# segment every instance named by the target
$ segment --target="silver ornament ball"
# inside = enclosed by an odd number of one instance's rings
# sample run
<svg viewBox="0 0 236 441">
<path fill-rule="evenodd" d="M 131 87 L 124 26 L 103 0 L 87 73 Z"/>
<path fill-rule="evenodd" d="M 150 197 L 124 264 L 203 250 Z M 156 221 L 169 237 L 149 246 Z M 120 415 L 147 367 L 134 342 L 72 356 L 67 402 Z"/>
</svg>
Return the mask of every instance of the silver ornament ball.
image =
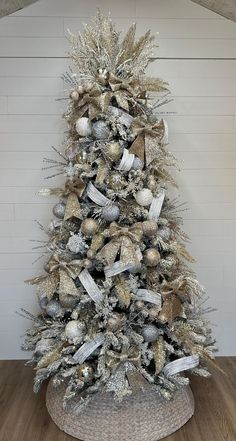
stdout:
<svg viewBox="0 0 236 441">
<path fill-rule="evenodd" d="M 153 342 L 157 340 L 159 333 L 158 328 L 154 325 L 150 324 L 148 325 L 144 325 L 144 327 L 142 329 L 142 335 L 145 341 L 148 342 Z"/>
<path fill-rule="evenodd" d="M 65 208 L 66 206 L 64 202 L 60 202 L 56 204 L 53 208 L 53 213 L 57 218 L 62 219 L 64 218 L 65 212 Z"/>
<path fill-rule="evenodd" d="M 66 324 L 65 331 L 66 338 L 67 338 L 69 342 L 74 343 L 74 342 L 78 343 L 82 341 L 85 333 L 85 327 L 84 323 L 77 320 L 72 320 Z"/>
<path fill-rule="evenodd" d="M 106 122 L 102 120 L 97 120 L 99 121 L 94 122 L 92 128 L 92 133 L 95 139 L 105 139 L 109 137 L 110 131 L 110 130 Z"/>
<path fill-rule="evenodd" d="M 62 316 L 63 314 L 63 309 L 60 304 L 57 300 L 52 300 L 50 301 L 49 301 L 46 307 L 46 313 L 52 318 L 58 318 Z"/>
<path fill-rule="evenodd" d="M 103 217 L 101 218 L 108 222 L 110 222 L 114 221 L 118 219 L 120 215 L 120 210 L 118 206 L 116 205 L 110 205 L 103 207 L 101 216 Z"/>
<path fill-rule="evenodd" d="M 92 131 L 92 126 L 90 121 L 89 118 L 85 117 L 80 117 L 76 122 L 76 132 L 82 137 L 87 137 L 91 135 Z"/>
</svg>

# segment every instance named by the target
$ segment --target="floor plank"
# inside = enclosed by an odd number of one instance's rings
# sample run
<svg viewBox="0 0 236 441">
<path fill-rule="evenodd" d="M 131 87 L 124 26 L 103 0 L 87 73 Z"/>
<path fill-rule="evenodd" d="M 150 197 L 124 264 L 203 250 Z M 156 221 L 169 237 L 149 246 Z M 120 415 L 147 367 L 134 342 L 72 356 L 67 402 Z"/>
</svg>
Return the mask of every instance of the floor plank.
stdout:
<svg viewBox="0 0 236 441">
<path fill-rule="evenodd" d="M 24 366 L 24 361 L 0 361 L 0 441 L 73 441 L 73 438 L 61 432 L 51 420 L 46 410 L 45 401 L 46 384 L 37 396 L 32 392 L 33 370 Z M 199 377 L 193 377 L 191 382 L 196 404 L 196 410 L 192 419 L 182 428 L 174 434 L 166 438 L 165 441 L 236 441 L 236 435 L 236 357 L 217 357 L 217 364 L 224 370 L 225 375 L 215 369 L 210 379 L 203 379 Z"/>
</svg>

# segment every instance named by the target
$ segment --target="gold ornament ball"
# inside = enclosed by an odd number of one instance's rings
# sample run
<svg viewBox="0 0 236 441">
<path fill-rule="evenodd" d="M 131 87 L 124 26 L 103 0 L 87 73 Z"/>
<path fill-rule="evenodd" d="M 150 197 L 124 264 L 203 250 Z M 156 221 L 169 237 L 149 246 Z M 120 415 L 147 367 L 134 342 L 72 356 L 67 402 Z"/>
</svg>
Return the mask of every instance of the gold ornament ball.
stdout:
<svg viewBox="0 0 236 441">
<path fill-rule="evenodd" d="M 89 259 L 84 259 L 83 264 L 84 262 L 84 267 L 87 268 L 91 268 L 92 264 L 91 260 Z"/>
<path fill-rule="evenodd" d="M 150 237 L 156 234 L 158 229 L 158 228 L 157 224 L 155 220 L 146 220 L 148 221 L 144 221 L 142 225 L 143 225 L 143 231 L 144 235 Z"/>
<path fill-rule="evenodd" d="M 160 260 L 161 259 L 160 254 L 156 248 L 148 248 L 144 253 L 144 262 L 147 266 L 152 267 L 156 267 Z"/>
<path fill-rule="evenodd" d="M 83 234 L 89 237 L 95 235 L 98 230 L 98 225 L 97 221 L 91 218 L 89 218 L 82 221 L 81 226 L 81 230 Z"/>
<path fill-rule="evenodd" d="M 70 94 L 70 98 L 74 101 L 77 101 L 79 98 L 79 94 L 77 90 L 73 90 Z"/>
<path fill-rule="evenodd" d="M 90 382 L 93 378 L 93 369 L 89 364 L 85 363 L 83 364 L 81 364 L 78 368 L 78 374 L 79 378 L 86 382 Z"/>
<path fill-rule="evenodd" d="M 105 153 L 108 157 L 110 159 L 114 161 L 118 161 L 120 158 L 122 153 L 122 149 L 121 145 L 117 142 L 112 142 L 108 144 L 107 144 L 104 149 Z"/>
<path fill-rule="evenodd" d="M 156 307 L 151 307 L 153 308 L 150 308 L 148 312 L 150 317 L 150 318 L 155 319 L 157 319 L 160 311 L 160 309 Z"/>
</svg>

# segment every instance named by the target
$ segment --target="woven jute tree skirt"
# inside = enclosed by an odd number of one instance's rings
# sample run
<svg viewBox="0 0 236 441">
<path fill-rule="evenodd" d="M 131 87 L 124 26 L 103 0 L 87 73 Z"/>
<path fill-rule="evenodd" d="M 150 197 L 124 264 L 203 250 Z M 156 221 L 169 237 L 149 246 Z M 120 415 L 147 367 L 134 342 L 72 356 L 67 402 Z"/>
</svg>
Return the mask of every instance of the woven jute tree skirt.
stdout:
<svg viewBox="0 0 236 441">
<path fill-rule="evenodd" d="M 193 395 L 189 387 L 185 387 L 175 393 L 174 397 L 170 402 L 163 399 L 151 389 L 144 391 L 134 392 L 131 396 L 127 397 L 120 403 L 114 401 L 112 394 L 103 392 L 95 394 L 93 398 L 84 410 L 77 415 L 71 411 L 70 412 L 63 410 L 63 397 L 65 390 L 65 386 L 54 387 L 51 380 L 48 386 L 46 398 L 46 403 L 48 411 L 52 419 L 60 429 L 70 435 L 83 441 L 157 441 L 169 435 L 179 429 L 190 419 L 194 412 L 194 402 Z"/>
</svg>

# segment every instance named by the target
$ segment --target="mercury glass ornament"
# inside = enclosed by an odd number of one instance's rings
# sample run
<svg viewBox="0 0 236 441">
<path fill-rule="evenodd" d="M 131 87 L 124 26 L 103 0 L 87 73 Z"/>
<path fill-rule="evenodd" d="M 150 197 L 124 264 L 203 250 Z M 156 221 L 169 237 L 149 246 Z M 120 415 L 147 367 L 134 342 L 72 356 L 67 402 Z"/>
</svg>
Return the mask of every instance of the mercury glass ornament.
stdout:
<svg viewBox="0 0 236 441">
<path fill-rule="evenodd" d="M 82 342 L 85 332 L 85 324 L 82 322 L 75 320 L 71 320 L 66 324 L 65 331 L 66 338 L 68 339 L 69 343 L 77 343 Z"/>
<path fill-rule="evenodd" d="M 160 260 L 161 259 L 160 254 L 156 248 L 150 248 L 146 250 L 145 249 L 144 256 L 144 263 L 149 267 L 156 267 Z"/>
<path fill-rule="evenodd" d="M 81 230 L 84 235 L 90 237 L 97 233 L 99 226 L 97 221 L 91 218 L 88 218 L 84 220 L 83 221 L 81 224 Z"/>
<path fill-rule="evenodd" d="M 78 373 L 79 378 L 85 381 L 86 382 L 90 382 L 93 378 L 93 368 L 87 363 L 83 363 L 83 364 L 79 366 L 77 371 Z"/>
<path fill-rule="evenodd" d="M 141 158 L 135 157 L 133 161 L 132 168 L 134 170 L 142 170 L 144 166 L 144 164 L 142 160 L 139 159 Z"/>
<path fill-rule="evenodd" d="M 140 206 L 148 206 L 151 204 L 153 197 L 151 190 L 147 188 L 143 188 L 143 189 L 138 191 L 135 195 L 135 198 L 137 202 Z"/>
<path fill-rule="evenodd" d="M 65 214 L 65 210 L 66 206 L 64 202 L 60 202 L 56 204 L 53 208 L 53 213 L 57 218 L 62 219 L 63 219 Z"/>
<path fill-rule="evenodd" d="M 102 120 L 97 120 L 99 121 L 94 122 L 92 128 L 92 133 L 95 139 L 104 139 L 108 138 L 110 134 L 110 130 L 106 122 Z"/>
<path fill-rule="evenodd" d="M 63 308 L 74 308 L 79 300 L 78 297 L 77 297 L 67 294 L 68 295 L 59 296 L 60 300 L 60 302 Z"/>
<path fill-rule="evenodd" d="M 51 318 L 55 318 L 60 317 L 63 315 L 63 309 L 60 304 L 57 300 L 52 300 L 50 301 L 49 301 L 46 307 L 46 312 Z"/>
<path fill-rule="evenodd" d="M 92 126 L 90 121 L 89 118 L 85 117 L 80 117 L 76 122 L 76 130 L 78 134 L 82 137 L 87 137 L 91 135 L 92 131 Z"/>
<path fill-rule="evenodd" d="M 123 149 L 119 142 L 118 142 L 112 141 L 114 142 L 111 142 L 104 147 L 104 151 L 108 158 L 114 161 L 118 161 L 120 158 L 122 154 Z"/>
<path fill-rule="evenodd" d="M 145 341 L 148 342 L 153 342 L 157 340 L 159 333 L 158 328 L 154 325 L 150 324 L 148 325 L 144 325 L 142 329 L 142 335 Z"/>
<path fill-rule="evenodd" d="M 111 205 L 110 205 L 103 207 L 101 217 L 106 221 L 110 222 L 114 221 L 118 219 L 120 215 L 120 210 L 118 206 L 113 204 Z"/>
<path fill-rule="evenodd" d="M 142 225 L 143 229 L 143 232 L 145 236 L 151 237 L 157 233 L 158 227 L 157 222 L 154 220 L 146 220 L 148 221 L 144 221 Z"/>
</svg>

